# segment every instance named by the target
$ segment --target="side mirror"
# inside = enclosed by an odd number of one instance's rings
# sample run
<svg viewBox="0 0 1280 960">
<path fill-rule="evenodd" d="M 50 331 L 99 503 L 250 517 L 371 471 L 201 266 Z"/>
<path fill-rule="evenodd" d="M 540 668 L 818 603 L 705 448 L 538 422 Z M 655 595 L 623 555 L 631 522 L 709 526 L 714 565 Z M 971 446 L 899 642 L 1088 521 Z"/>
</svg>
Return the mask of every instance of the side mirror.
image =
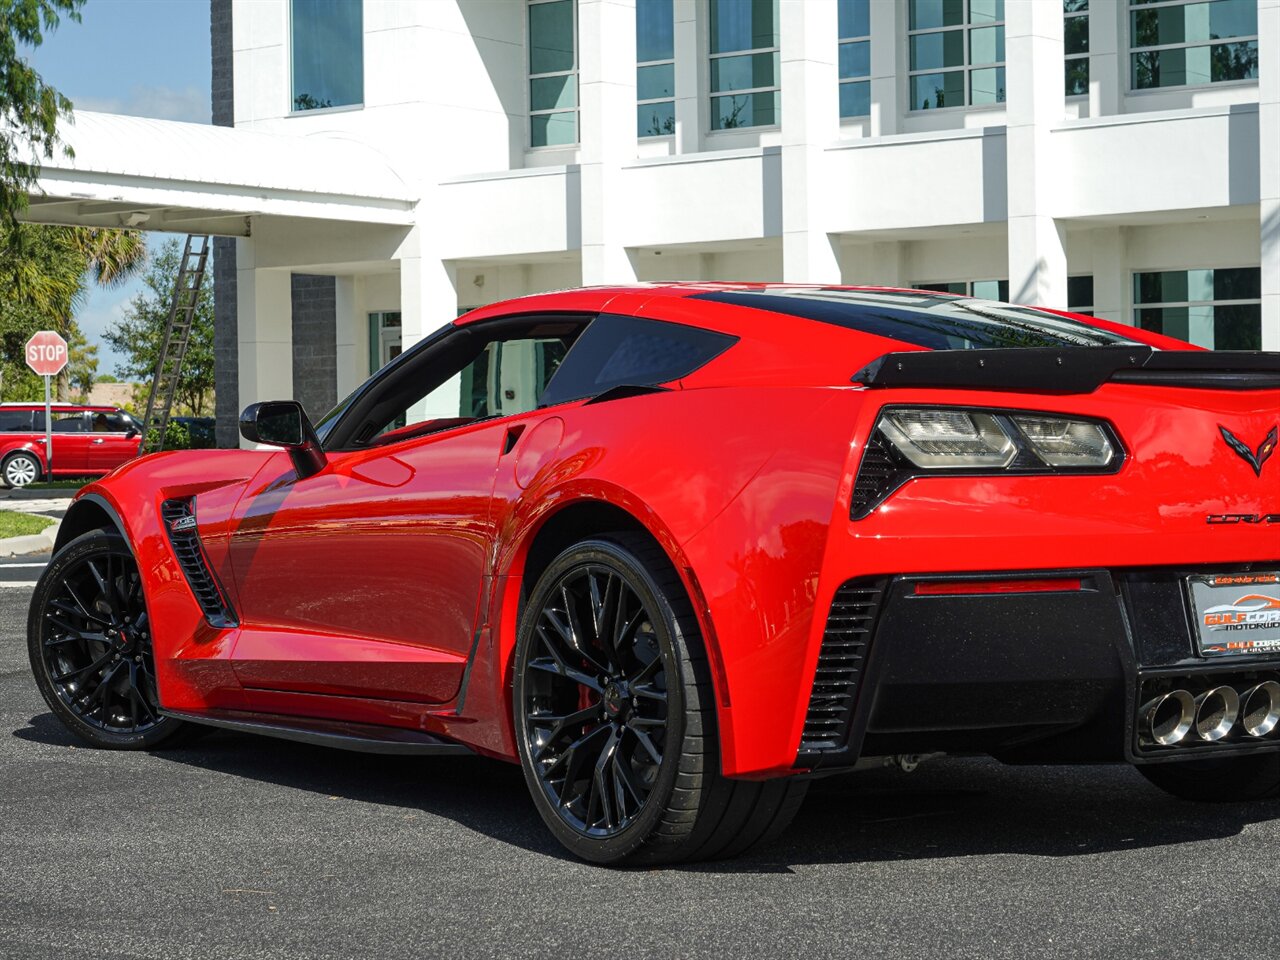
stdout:
<svg viewBox="0 0 1280 960">
<path fill-rule="evenodd" d="M 240 414 L 239 425 L 241 436 L 253 443 L 283 447 L 288 451 L 299 480 L 323 470 L 327 460 L 312 425 L 300 404 L 295 401 L 266 401 L 250 405 Z"/>
<path fill-rule="evenodd" d="M 140 431 L 136 426 L 130 426 L 126 431 L 125 435 L 126 439 L 132 439 L 138 435 Z"/>
</svg>

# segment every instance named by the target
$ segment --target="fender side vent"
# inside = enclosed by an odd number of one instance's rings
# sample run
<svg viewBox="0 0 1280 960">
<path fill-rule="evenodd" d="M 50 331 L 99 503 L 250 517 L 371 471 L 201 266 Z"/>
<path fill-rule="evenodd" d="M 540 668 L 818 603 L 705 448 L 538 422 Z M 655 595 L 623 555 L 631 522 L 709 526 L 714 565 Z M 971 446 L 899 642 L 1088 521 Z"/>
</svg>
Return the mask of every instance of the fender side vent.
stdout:
<svg viewBox="0 0 1280 960">
<path fill-rule="evenodd" d="M 188 499 L 163 501 L 161 512 L 162 518 L 172 549 L 186 579 L 209 624 L 221 630 L 238 626 L 238 621 L 215 575 L 208 565 L 198 533 L 193 502 Z"/>
<path fill-rule="evenodd" d="M 838 589 L 833 599 L 821 645 L 810 702 L 801 738 L 800 753 L 811 755 L 843 750 L 847 744 L 855 706 L 872 635 L 885 590 L 885 580 L 849 580 Z"/>
</svg>

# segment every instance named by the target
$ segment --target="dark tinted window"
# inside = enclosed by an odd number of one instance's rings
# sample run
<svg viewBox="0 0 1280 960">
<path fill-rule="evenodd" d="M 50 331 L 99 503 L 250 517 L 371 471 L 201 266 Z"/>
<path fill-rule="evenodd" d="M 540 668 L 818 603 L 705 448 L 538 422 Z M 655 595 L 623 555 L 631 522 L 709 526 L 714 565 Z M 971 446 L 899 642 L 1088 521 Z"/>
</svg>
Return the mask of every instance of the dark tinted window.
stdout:
<svg viewBox="0 0 1280 960">
<path fill-rule="evenodd" d="M 65 413 L 55 411 L 53 414 L 52 431 L 56 433 L 81 432 L 86 432 L 85 416 L 83 412 Z M 43 415 L 37 418 L 38 426 L 43 426 Z"/>
<path fill-rule="evenodd" d="M 614 387 L 625 385 L 648 386 L 676 380 L 693 372 L 737 341 L 732 336 L 667 322 L 605 314 L 597 318 L 576 341 L 540 399 L 542 406 L 598 395 Z"/>
<path fill-rule="evenodd" d="M 714 292 L 696 295 L 696 298 L 751 307 L 806 318 L 933 349 L 1020 348 L 1130 344 L 1134 341 L 1049 312 L 991 301 L 959 297 L 894 292 L 792 288 Z"/>
<path fill-rule="evenodd" d="M 91 414 L 91 430 L 96 433 L 107 432 L 123 433 L 137 426 L 128 414 L 116 410 L 116 412 L 95 412 Z"/>
<path fill-rule="evenodd" d="M 28 432 L 33 430 L 33 412 L 29 410 L 7 409 L 0 408 L 0 432 Z"/>
</svg>

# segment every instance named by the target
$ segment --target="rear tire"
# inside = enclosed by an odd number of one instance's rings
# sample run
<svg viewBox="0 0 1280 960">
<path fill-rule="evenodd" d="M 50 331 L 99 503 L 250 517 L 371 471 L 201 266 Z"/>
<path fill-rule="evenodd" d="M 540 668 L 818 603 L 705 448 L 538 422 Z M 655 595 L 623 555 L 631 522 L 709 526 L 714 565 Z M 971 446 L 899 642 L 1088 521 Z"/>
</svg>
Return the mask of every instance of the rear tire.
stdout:
<svg viewBox="0 0 1280 960">
<path fill-rule="evenodd" d="M 37 687 L 54 714 L 71 732 L 94 746 L 110 749 L 148 749 L 187 738 L 190 726 L 160 713 L 150 629 L 139 570 L 127 543 L 116 531 L 94 530 L 75 538 L 53 557 L 35 588 L 28 618 L 28 652 Z"/>
<path fill-rule="evenodd" d="M 18 452 L 7 457 L 0 468 L 0 474 L 8 486 L 15 489 L 19 489 L 40 479 L 42 471 L 39 461 L 30 453 Z"/>
<path fill-rule="evenodd" d="M 1196 802 L 1238 802 L 1280 798 L 1280 753 L 1261 753 L 1247 756 L 1191 760 L 1173 763 L 1142 765 L 1137 768 L 1153 785 L 1176 797 Z"/>
<path fill-rule="evenodd" d="M 713 688 L 698 625 L 680 580 L 663 551 L 645 536 L 616 532 L 575 544 L 555 559 L 537 581 L 522 616 L 516 645 L 513 704 L 520 761 L 536 808 L 554 835 L 569 851 L 586 860 L 609 865 L 641 865 L 733 857 L 778 835 L 794 817 L 808 788 L 808 781 L 778 780 L 763 782 L 732 780 L 721 775 Z"/>
</svg>

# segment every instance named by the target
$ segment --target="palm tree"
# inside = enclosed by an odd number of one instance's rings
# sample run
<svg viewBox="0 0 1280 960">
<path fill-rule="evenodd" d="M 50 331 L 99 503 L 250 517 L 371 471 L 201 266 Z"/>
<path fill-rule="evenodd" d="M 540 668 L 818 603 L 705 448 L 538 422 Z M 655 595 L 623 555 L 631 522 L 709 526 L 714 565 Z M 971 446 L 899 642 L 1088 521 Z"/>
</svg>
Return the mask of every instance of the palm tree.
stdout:
<svg viewBox="0 0 1280 960">
<path fill-rule="evenodd" d="M 146 261 L 145 237 L 135 231 L 80 227 L 50 227 L 27 224 L 0 225 L 0 314 L 8 314 L 0 328 L 29 327 L 22 341 L 38 328 L 53 329 L 70 341 L 75 314 L 85 301 L 88 281 L 103 287 L 117 287 L 140 272 Z M 70 376 L 65 369 L 56 382 L 59 398 L 67 396 Z M 6 353 L 12 352 L 8 342 L 6 337 Z"/>
</svg>

